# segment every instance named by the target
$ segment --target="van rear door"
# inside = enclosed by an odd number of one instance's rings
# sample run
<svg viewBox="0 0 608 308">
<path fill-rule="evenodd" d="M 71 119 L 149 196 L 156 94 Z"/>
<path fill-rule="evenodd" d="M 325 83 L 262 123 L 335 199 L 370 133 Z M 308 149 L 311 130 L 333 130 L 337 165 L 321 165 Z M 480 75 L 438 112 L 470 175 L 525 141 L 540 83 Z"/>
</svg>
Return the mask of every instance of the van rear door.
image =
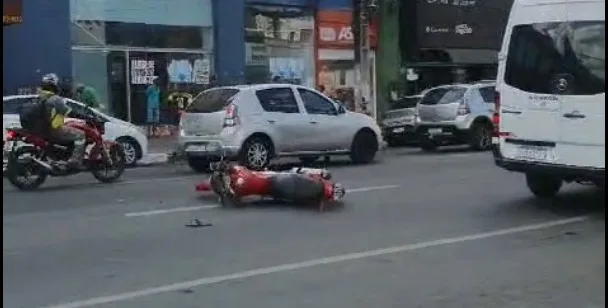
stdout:
<svg viewBox="0 0 608 308">
<path fill-rule="evenodd" d="M 559 24 L 566 19 L 566 6 L 562 3 L 547 5 L 525 5 L 516 1 L 513 7 L 502 50 L 506 57 L 499 67 L 497 88 L 500 96 L 500 126 L 501 136 L 500 147 L 502 155 L 506 158 L 551 163 L 559 163 L 559 148 L 557 144 L 560 132 L 561 102 L 559 97 L 554 91 L 550 81 L 561 68 L 559 42 L 554 39 L 556 34 L 561 30 L 549 25 Z"/>
<path fill-rule="evenodd" d="M 559 146 L 560 150 L 560 161 L 565 164 L 570 165 L 601 168 L 605 168 L 605 2 L 568 2 L 567 21 L 559 26 L 566 30 L 558 36 L 559 40 L 563 45 L 563 52 L 561 56 L 561 69 L 554 79 L 555 90 L 560 93 L 561 105 Z"/>
</svg>

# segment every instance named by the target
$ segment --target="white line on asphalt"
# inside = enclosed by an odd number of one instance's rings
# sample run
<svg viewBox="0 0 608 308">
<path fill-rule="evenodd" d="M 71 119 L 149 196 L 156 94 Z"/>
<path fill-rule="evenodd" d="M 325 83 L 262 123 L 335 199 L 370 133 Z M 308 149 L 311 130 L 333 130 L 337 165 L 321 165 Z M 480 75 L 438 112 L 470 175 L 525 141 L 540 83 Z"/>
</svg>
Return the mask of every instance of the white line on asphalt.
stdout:
<svg viewBox="0 0 608 308">
<path fill-rule="evenodd" d="M 219 207 L 219 205 L 203 205 L 199 206 L 180 207 L 165 209 L 154 210 L 141 212 L 136 212 L 126 213 L 124 217 L 137 217 L 157 215 L 188 211 L 205 210 L 213 209 Z M 398 185 L 384 185 L 382 186 L 364 187 L 352 189 L 347 190 L 347 193 L 351 193 L 366 192 L 370 191 L 392 189 L 401 187 Z"/>
<path fill-rule="evenodd" d="M 219 206 L 217 205 L 203 205 L 201 206 L 179 207 L 175 208 L 155 210 L 140 212 L 127 213 L 126 212 L 125 217 L 135 217 L 148 216 L 164 214 L 172 213 L 177 212 L 191 211 L 200 210 L 204 210 L 216 208 Z"/>
<path fill-rule="evenodd" d="M 48 306 L 45 308 L 81 308 L 124 301 L 169 292 L 171 292 L 230 281 L 288 271 L 304 269 L 323 265 L 334 264 L 349 261 L 369 258 L 384 255 L 408 252 L 446 245 L 466 242 L 519 233 L 538 230 L 585 221 L 589 218 L 585 216 L 581 216 L 572 218 L 510 228 L 487 232 L 442 239 L 424 242 L 361 252 L 333 256 L 300 262 L 262 268 L 231 274 L 209 277 L 204 277 L 199 279 L 150 288 L 129 292 L 107 296 L 98 297 L 80 301 L 76 301 L 52 306 Z"/>
</svg>

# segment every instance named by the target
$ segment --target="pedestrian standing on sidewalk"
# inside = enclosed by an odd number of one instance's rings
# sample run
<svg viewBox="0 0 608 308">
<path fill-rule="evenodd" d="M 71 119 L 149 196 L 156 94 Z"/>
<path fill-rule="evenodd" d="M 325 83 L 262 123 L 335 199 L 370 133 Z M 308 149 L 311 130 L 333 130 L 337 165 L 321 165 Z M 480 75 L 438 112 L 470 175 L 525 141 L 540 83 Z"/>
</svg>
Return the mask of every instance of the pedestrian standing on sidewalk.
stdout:
<svg viewBox="0 0 608 308">
<path fill-rule="evenodd" d="M 159 124 L 160 120 L 159 112 L 160 104 L 160 92 L 159 81 L 157 77 L 150 86 L 146 89 L 145 96 L 146 96 L 147 116 L 147 122 L 149 126 L 150 132 L 150 136 L 154 136 L 155 126 Z"/>
</svg>

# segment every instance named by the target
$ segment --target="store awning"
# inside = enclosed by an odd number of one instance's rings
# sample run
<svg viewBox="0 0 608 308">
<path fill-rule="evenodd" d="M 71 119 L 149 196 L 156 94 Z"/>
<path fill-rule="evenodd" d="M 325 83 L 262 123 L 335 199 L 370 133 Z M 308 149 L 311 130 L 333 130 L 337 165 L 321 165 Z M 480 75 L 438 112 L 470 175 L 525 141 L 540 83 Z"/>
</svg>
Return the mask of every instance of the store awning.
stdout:
<svg viewBox="0 0 608 308">
<path fill-rule="evenodd" d="M 22 10 L 22 0 L 3 0 L 3 26 L 21 23 L 23 21 Z"/>
</svg>

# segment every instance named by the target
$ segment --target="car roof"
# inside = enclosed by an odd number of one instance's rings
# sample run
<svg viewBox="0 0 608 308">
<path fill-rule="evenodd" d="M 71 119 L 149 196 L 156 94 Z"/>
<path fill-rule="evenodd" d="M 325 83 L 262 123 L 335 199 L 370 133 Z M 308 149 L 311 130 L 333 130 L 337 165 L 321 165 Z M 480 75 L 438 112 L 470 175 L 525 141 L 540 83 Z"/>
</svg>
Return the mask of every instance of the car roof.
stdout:
<svg viewBox="0 0 608 308">
<path fill-rule="evenodd" d="M 4 102 L 16 99 L 26 99 L 37 98 L 40 96 L 37 94 L 29 94 L 25 95 L 13 95 L 3 96 L 3 102 Z M 72 103 L 88 108 L 86 105 L 78 101 L 69 98 L 65 98 L 64 96 L 64 99 Z"/>
</svg>

